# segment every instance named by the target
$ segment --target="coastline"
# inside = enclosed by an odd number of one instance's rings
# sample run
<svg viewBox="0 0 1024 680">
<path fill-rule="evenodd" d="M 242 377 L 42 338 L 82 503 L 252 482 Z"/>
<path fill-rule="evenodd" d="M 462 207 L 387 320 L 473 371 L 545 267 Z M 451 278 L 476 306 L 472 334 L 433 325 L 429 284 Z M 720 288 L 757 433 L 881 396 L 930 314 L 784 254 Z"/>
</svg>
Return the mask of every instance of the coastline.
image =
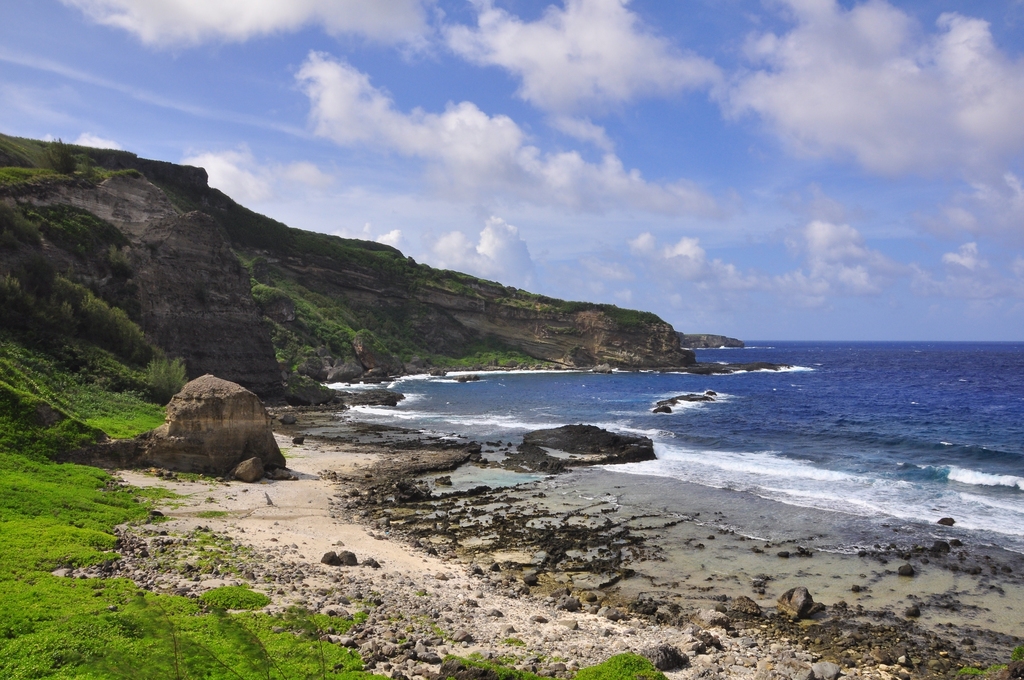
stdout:
<svg viewBox="0 0 1024 680">
<path fill-rule="evenodd" d="M 470 443 L 334 417 L 329 411 L 297 409 L 298 423 L 278 428 L 278 439 L 298 480 L 255 484 L 175 481 L 136 472 L 121 472 L 124 481 L 139 486 L 160 485 L 189 496 L 163 508 L 170 521 L 146 527 L 135 539 L 152 546 L 167 535 L 187 536 L 201 526 L 244 549 L 244 564 L 207 575 L 167 574 L 154 580 L 155 559 L 127 553 L 119 570 L 154 591 L 193 593 L 220 585 L 246 582 L 269 593 L 272 611 L 294 604 L 318 611 L 367 609 L 369 620 L 333 642 L 358 646 L 376 672 L 428 675 L 437 665 L 382 654 L 396 634 L 394 616 L 401 615 L 423 647 L 422 659 L 475 653 L 546 675 L 562 676 L 626 650 L 639 652 L 664 643 L 688 652 L 689 666 L 666 674 L 671 678 L 728 677 L 790 678 L 819 661 L 835 662 L 847 676 L 884 678 L 952 675 L 961 667 L 1005 662 L 1014 646 L 1014 604 L 1024 600 L 1022 558 L 965 545 L 964 569 L 949 571 L 946 557 L 898 547 L 863 556 L 813 550 L 800 558 L 801 533 L 766 544 L 737 532 L 729 516 L 759 512 L 777 520 L 780 503 L 660 478 L 643 480 L 644 493 L 666 493 L 658 484 L 684 490 L 690 508 L 667 517 L 637 515 L 621 473 L 598 468 L 538 479 L 510 488 L 471 489 L 472 480 L 508 480 L 486 461 L 496 447 L 486 443 L 476 464 Z M 828 608 L 814 619 L 795 622 L 775 613 L 774 600 L 792 585 L 803 585 Z M 381 566 L 331 567 L 320 563 L 322 554 L 346 549 Z M 615 537 L 617 554 L 611 560 L 592 540 L 596 527 Z M 537 554 L 553 546 L 571 559 L 534 564 Z M 382 485 L 397 483 L 408 492 L 405 500 L 379 494 Z M 454 477 L 452 486 L 427 485 L 431 498 L 411 490 L 444 476 Z M 907 554 L 917 573 L 911 579 L 894 573 Z M 501 517 L 506 530 L 495 543 L 491 517 Z M 579 611 L 556 608 L 569 599 L 578 599 Z M 700 641 L 708 630 L 722 648 Z M 512 545 L 517 529 L 536 527 Z M 745 603 L 750 598 L 764 614 L 756 616 Z M 917 618 L 904 615 L 913 604 L 922 612 Z M 989 568 L 971 575 L 975 564 Z"/>
</svg>

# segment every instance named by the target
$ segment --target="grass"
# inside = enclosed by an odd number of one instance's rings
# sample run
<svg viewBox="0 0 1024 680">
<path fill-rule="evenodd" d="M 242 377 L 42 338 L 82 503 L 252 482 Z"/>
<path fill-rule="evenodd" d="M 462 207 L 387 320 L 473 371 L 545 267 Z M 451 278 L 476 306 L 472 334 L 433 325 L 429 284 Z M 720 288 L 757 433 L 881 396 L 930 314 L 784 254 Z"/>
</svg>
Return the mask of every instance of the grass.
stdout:
<svg viewBox="0 0 1024 680">
<path fill-rule="evenodd" d="M 211 510 L 201 511 L 196 514 L 196 517 L 204 519 L 210 519 L 221 518 L 229 516 L 229 512 L 225 511 Z"/>
<path fill-rule="evenodd" d="M 577 674 L 575 680 L 667 680 L 665 675 L 659 671 L 645 658 L 635 654 L 626 653 L 614 656 L 601 664 L 580 670 Z"/>
<path fill-rule="evenodd" d="M 9 337 L 5 340 L 0 334 L 0 374 L 3 382 L 10 389 L 36 397 L 86 426 L 100 430 L 113 438 L 131 437 L 161 425 L 165 417 L 163 408 L 148 401 L 143 395 L 145 379 L 142 373 L 125 366 L 109 353 L 95 347 L 68 345 L 62 347 L 60 358 L 27 348 Z M 123 391 L 111 390 L 122 387 Z"/>
<path fill-rule="evenodd" d="M 255 592 L 244 586 L 225 586 L 207 591 L 199 598 L 202 603 L 213 609 L 234 610 L 248 610 L 261 609 L 269 604 L 272 600 L 261 593 Z"/>
</svg>

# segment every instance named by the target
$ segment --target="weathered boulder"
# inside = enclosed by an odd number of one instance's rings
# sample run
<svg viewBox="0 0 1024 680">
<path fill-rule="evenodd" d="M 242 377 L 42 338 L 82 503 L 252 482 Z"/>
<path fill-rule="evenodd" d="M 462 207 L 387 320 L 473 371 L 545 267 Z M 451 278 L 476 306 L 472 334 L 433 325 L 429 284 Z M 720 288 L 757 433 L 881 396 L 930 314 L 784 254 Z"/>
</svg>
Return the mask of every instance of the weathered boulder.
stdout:
<svg viewBox="0 0 1024 680">
<path fill-rule="evenodd" d="M 259 481 L 264 475 L 264 469 L 261 459 L 254 457 L 243 461 L 236 466 L 231 475 L 237 480 L 249 483 L 253 483 Z"/>
<path fill-rule="evenodd" d="M 210 375 L 205 375 L 190 382 L 172 399 L 167 408 L 166 424 L 136 439 L 139 449 L 136 464 L 151 465 L 177 471 L 225 474 L 244 460 L 258 458 L 264 467 L 285 467 L 285 461 L 273 436 L 270 420 L 259 397 L 239 385 Z"/>
<path fill-rule="evenodd" d="M 823 604 L 814 602 L 813 598 L 807 589 L 801 586 L 788 590 L 780 596 L 777 602 L 777 607 L 780 612 L 789 616 L 802 619 L 808 618 L 826 609 Z"/>
<path fill-rule="evenodd" d="M 611 374 L 613 371 L 612 367 L 607 363 L 603 363 L 594 367 L 592 370 L 593 373 L 604 374 Z"/>
</svg>

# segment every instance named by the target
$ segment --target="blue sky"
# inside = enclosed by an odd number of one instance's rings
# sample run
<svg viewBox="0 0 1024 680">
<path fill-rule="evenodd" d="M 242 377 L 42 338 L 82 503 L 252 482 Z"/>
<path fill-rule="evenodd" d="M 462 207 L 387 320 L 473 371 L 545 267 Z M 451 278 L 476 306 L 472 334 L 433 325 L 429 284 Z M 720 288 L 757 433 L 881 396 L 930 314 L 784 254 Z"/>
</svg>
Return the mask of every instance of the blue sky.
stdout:
<svg viewBox="0 0 1024 680">
<path fill-rule="evenodd" d="M 243 204 L 300 228 L 391 243 L 418 260 L 560 297 L 604 302 L 655 311 L 681 331 L 723 333 L 749 339 L 1024 340 L 1024 1 L 713 0 L 568 0 L 552 3 L 527 0 L 44 0 L 4 4 L 0 33 L 0 132 L 127 149 L 142 156 L 204 166 L 214 184 Z"/>
</svg>

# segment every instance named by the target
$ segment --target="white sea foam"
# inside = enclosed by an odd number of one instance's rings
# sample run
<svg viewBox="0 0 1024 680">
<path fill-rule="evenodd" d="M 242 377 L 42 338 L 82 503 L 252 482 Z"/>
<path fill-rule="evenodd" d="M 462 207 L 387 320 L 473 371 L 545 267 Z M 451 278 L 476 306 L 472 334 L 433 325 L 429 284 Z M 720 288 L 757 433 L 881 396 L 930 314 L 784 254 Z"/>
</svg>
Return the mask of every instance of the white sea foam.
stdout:
<svg viewBox="0 0 1024 680">
<path fill-rule="evenodd" d="M 954 481 L 964 484 L 986 486 L 998 486 L 1015 487 L 1024 491 L 1024 477 L 1008 475 L 999 475 L 991 474 L 969 469 L 953 466 L 949 468 L 948 479 Z"/>
<path fill-rule="evenodd" d="M 746 492 L 791 505 L 845 513 L 860 516 L 887 516 L 909 521 L 934 522 L 938 516 L 955 516 L 958 526 L 968 529 L 983 529 L 1012 536 L 1024 536 L 1024 499 L 991 497 L 960 492 L 941 484 L 912 482 L 822 468 L 809 461 L 786 458 L 772 451 L 752 452 L 728 452 L 693 449 L 657 442 L 654 447 L 659 460 L 605 467 L 611 471 L 669 477 L 700 485 Z"/>
</svg>

